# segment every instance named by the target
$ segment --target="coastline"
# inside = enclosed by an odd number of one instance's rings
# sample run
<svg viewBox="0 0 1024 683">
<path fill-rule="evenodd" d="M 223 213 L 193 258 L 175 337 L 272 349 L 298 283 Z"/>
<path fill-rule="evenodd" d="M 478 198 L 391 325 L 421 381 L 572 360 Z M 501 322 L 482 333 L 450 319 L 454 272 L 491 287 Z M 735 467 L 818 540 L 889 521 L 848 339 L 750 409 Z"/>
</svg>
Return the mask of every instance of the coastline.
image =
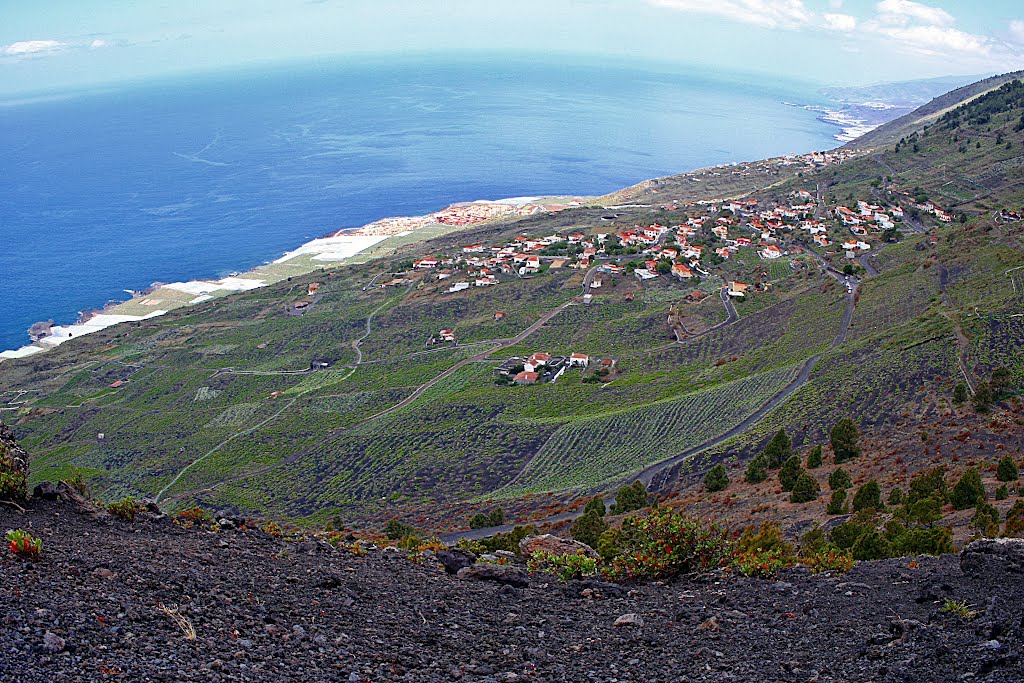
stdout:
<svg viewBox="0 0 1024 683">
<path fill-rule="evenodd" d="M 431 238 L 496 219 L 557 211 L 579 205 L 591 197 L 570 196 L 520 197 L 491 200 L 477 200 L 452 204 L 436 212 L 419 216 L 387 217 L 356 228 L 343 228 L 304 243 L 274 260 L 244 272 L 217 279 L 202 279 L 185 282 L 155 283 L 140 292 L 127 290 L 133 297 L 125 302 L 110 302 L 101 308 L 82 311 L 74 324 L 58 326 L 51 321 L 33 324 L 26 332 L 32 341 L 18 348 L 0 351 L 0 362 L 30 357 L 54 348 L 68 341 L 125 322 L 137 322 L 161 316 L 171 311 L 240 292 L 253 290 L 324 268 L 354 262 L 364 262 L 409 243 Z M 40 334 L 45 323 L 46 334 Z"/>
</svg>

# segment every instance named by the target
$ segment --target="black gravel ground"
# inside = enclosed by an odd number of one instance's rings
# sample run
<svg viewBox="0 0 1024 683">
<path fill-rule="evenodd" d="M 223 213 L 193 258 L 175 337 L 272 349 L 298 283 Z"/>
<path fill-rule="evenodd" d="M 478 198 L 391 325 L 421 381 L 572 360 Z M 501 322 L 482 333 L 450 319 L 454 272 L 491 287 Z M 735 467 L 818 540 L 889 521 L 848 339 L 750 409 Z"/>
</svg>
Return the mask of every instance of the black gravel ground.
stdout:
<svg viewBox="0 0 1024 683">
<path fill-rule="evenodd" d="M 0 506 L 0 531 L 23 527 L 44 540 L 43 558 L 33 563 L 0 548 L 0 680 L 24 683 L 78 681 L 516 681 L 1023 681 L 1021 649 L 1024 644 L 1024 548 L 1004 546 L 962 565 L 958 556 L 909 560 L 862 563 L 847 575 L 831 576 L 786 569 L 774 582 L 720 575 L 671 583 L 617 588 L 532 576 L 524 588 L 449 576 L 433 557 L 413 559 L 398 551 L 373 550 L 361 557 L 319 541 L 291 542 L 256 531 L 185 529 L 145 514 L 133 522 L 89 517 L 69 503 L 33 501 L 27 513 Z M 978 613 L 972 621 L 938 611 L 948 598 L 967 601 Z M 177 613 L 194 627 L 196 639 L 190 641 L 172 616 Z M 613 625 L 624 614 L 630 624 Z"/>
</svg>

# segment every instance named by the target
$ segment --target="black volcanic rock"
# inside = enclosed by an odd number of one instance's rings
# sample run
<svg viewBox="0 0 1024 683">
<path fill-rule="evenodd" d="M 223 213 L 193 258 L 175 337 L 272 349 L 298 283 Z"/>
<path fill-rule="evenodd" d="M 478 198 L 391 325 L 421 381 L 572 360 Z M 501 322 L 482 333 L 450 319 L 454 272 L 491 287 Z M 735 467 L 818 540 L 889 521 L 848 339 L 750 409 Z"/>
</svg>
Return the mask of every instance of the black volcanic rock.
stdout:
<svg viewBox="0 0 1024 683">
<path fill-rule="evenodd" d="M 73 681 L 299 682 L 344 681 L 623 681 L 809 681 L 1019 682 L 1024 644 L 1024 585 L 1017 570 L 1017 544 L 976 544 L 961 558 L 951 556 L 859 563 L 848 575 L 836 576 L 786 570 L 776 582 L 721 573 L 662 585 L 619 585 L 593 579 L 563 583 L 549 574 L 529 576 L 520 565 L 475 565 L 461 572 L 488 573 L 523 587 L 451 577 L 437 559 L 422 555 L 325 547 L 315 553 L 297 552 L 295 541 L 252 530 L 203 531 L 142 514 L 133 523 L 92 517 L 62 495 L 57 501 L 31 500 L 25 512 L 0 505 L 0 529 L 23 528 L 44 541 L 42 557 L 34 563 L 0 551 L 0 683 L 69 683 Z M 939 611 L 947 599 L 966 602 L 978 614 L 972 621 Z M 613 625 L 623 615 L 636 615 L 627 627 Z"/>
</svg>

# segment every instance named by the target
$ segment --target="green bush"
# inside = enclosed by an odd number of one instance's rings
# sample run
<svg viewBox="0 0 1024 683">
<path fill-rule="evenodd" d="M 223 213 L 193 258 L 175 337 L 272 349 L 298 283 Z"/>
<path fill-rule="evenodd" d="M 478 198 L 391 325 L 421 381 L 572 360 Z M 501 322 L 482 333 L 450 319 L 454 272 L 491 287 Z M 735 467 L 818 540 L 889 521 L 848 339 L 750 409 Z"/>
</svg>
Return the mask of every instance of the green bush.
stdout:
<svg viewBox="0 0 1024 683">
<path fill-rule="evenodd" d="M 1000 517 L 998 509 L 986 502 L 982 502 L 977 505 L 976 511 L 970 523 L 970 527 L 977 530 L 983 537 L 993 538 L 999 535 Z"/>
<path fill-rule="evenodd" d="M 890 492 L 888 499 L 888 504 L 891 506 L 898 506 L 903 504 L 905 496 L 903 490 L 898 487 L 894 487 Z"/>
<path fill-rule="evenodd" d="M 861 454 L 861 449 L 859 445 L 859 430 L 852 418 L 844 418 L 833 427 L 830 433 L 830 440 L 836 464 L 840 464 L 855 458 Z"/>
<path fill-rule="evenodd" d="M 768 469 L 772 470 L 780 468 L 793 454 L 792 447 L 792 442 L 784 429 L 780 429 L 773 437 L 767 445 L 762 453 L 766 465 Z"/>
<path fill-rule="evenodd" d="M 823 460 L 822 451 L 822 446 L 819 444 L 814 447 L 809 454 L 807 460 L 807 469 L 814 469 L 822 465 Z"/>
<path fill-rule="evenodd" d="M 816 479 L 807 472 L 801 469 L 793 488 L 791 496 L 791 502 L 796 503 L 805 503 L 813 501 L 817 499 L 820 493 L 820 486 Z"/>
<path fill-rule="evenodd" d="M 785 461 L 779 471 L 779 480 L 783 491 L 792 491 L 797 479 L 802 471 L 800 456 L 794 455 Z"/>
<path fill-rule="evenodd" d="M 847 514 L 849 510 L 846 503 L 847 493 L 846 489 L 841 488 L 833 490 L 830 500 L 826 507 L 826 513 L 830 515 L 840 515 Z"/>
<path fill-rule="evenodd" d="M 907 496 L 907 502 L 911 504 L 927 499 L 933 498 L 944 504 L 949 501 L 949 493 L 945 478 L 946 470 L 945 466 L 939 466 L 917 474 L 913 476 Z"/>
<path fill-rule="evenodd" d="M 839 467 L 830 474 L 828 480 L 829 486 L 831 490 L 847 489 L 851 487 L 853 483 L 851 477 L 843 468 Z"/>
<path fill-rule="evenodd" d="M 792 544 L 787 541 L 778 522 L 770 521 L 762 524 L 755 530 L 755 526 L 748 526 L 743 532 L 737 542 L 737 548 L 738 552 L 762 551 L 776 551 L 785 558 L 790 559 L 795 558 L 795 552 Z"/>
<path fill-rule="evenodd" d="M 994 493 L 994 497 L 996 501 L 1008 499 L 1009 495 L 1009 490 L 1007 484 L 1003 484 L 997 488 Z"/>
<path fill-rule="evenodd" d="M 1017 481 L 1019 477 L 1019 468 L 1012 456 L 1008 454 L 1003 458 L 999 462 L 997 470 L 997 479 L 1002 482 L 1006 482 Z"/>
<path fill-rule="evenodd" d="M 953 400 L 955 404 L 959 405 L 964 403 L 967 399 L 969 395 L 968 390 L 965 384 L 960 382 L 955 385 L 953 393 Z"/>
<path fill-rule="evenodd" d="M 1004 536 L 1011 537 L 1024 537 L 1024 499 L 1018 499 L 1013 505 L 1007 513 L 1004 531 Z"/>
<path fill-rule="evenodd" d="M 411 535 L 415 535 L 416 531 L 413 526 L 402 522 L 396 519 L 392 519 L 385 525 L 384 530 L 385 536 L 391 540 L 398 540 Z"/>
<path fill-rule="evenodd" d="M 745 482 L 753 484 L 761 483 L 767 479 L 767 466 L 765 458 L 762 455 L 758 455 L 749 462 L 745 472 Z"/>
<path fill-rule="evenodd" d="M 862 510 L 872 509 L 881 511 L 885 509 L 881 499 L 881 491 L 878 483 L 874 480 L 870 480 L 858 488 L 853 499 L 853 511 L 858 512 Z"/>
<path fill-rule="evenodd" d="M 602 495 L 597 495 L 586 504 L 584 508 L 584 513 L 590 512 L 594 512 L 602 517 L 606 514 L 606 506 Z"/>
<path fill-rule="evenodd" d="M 142 507 L 131 495 L 121 500 L 108 503 L 107 510 L 110 514 L 123 520 L 130 522 L 134 520 L 138 512 L 142 511 Z"/>
<path fill-rule="evenodd" d="M 611 576 L 622 579 L 665 579 L 688 573 L 699 573 L 726 566 L 732 558 L 735 544 L 734 535 L 718 524 L 678 512 L 670 507 L 656 508 L 648 516 L 627 518 L 623 523 L 622 538 L 622 552 L 613 562 Z"/>
<path fill-rule="evenodd" d="M 26 478 L 23 473 L 17 472 L 12 472 L 0 471 L 0 500 L 5 500 L 20 501 L 26 498 L 27 490 Z"/>
<path fill-rule="evenodd" d="M 853 567 L 854 561 L 850 553 L 829 547 L 824 547 L 813 551 L 800 558 L 800 563 L 810 568 L 813 574 L 818 574 L 824 572 L 846 573 Z"/>
<path fill-rule="evenodd" d="M 739 573 L 745 576 L 755 576 L 765 578 L 773 576 L 781 569 L 794 564 L 793 560 L 785 556 L 778 550 L 767 550 L 756 549 L 740 552 L 732 561 L 731 566 Z"/>
<path fill-rule="evenodd" d="M 616 502 L 611 506 L 610 510 L 611 514 L 621 514 L 641 509 L 648 506 L 648 495 L 646 487 L 641 481 L 637 480 L 630 484 L 619 488 L 616 494 Z"/>
<path fill-rule="evenodd" d="M 506 521 L 504 510 L 499 508 L 489 513 L 477 513 L 470 519 L 469 523 L 470 529 L 481 529 L 504 525 Z"/>
<path fill-rule="evenodd" d="M 609 529 L 609 525 L 602 516 L 598 515 L 595 511 L 591 510 L 586 512 L 577 518 L 572 525 L 571 530 L 571 534 L 574 539 L 593 548 L 597 545 L 599 539 L 602 534 Z"/>
<path fill-rule="evenodd" d="M 986 500 L 986 494 L 979 471 L 972 466 L 966 470 L 950 493 L 950 501 L 958 511 L 971 508 Z"/>
<path fill-rule="evenodd" d="M 727 488 L 729 481 L 728 475 L 725 467 L 721 462 L 710 469 L 704 477 L 704 486 L 707 491 L 712 493 L 721 491 Z"/>
<path fill-rule="evenodd" d="M 558 555 L 553 553 L 539 552 L 533 552 L 527 562 L 528 571 L 546 573 L 556 575 L 562 582 L 596 575 L 598 570 L 598 561 L 583 554 L 568 554 Z"/>
<path fill-rule="evenodd" d="M 829 542 L 827 534 L 824 528 L 815 522 L 812 528 L 800 539 L 800 555 L 806 557 L 829 547 Z"/>
<path fill-rule="evenodd" d="M 509 532 L 496 534 L 488 538 L 480 539 L 479 544 L 486 552 L 494 552 L 498 550 L 503 550 L 519 554 L 519 543 L 526 538 L 537 534 L 537 528 L 533 525 L 517 525 Z"/>
<path fill-rule="evenodd" d="M 610 528 L 599 536 L 597 545 L 595 549 L 601 557 L 603 561 L 610 564 L 621 552 L 621 533 L 619 529 L 614 528 Z"/>
</svg>

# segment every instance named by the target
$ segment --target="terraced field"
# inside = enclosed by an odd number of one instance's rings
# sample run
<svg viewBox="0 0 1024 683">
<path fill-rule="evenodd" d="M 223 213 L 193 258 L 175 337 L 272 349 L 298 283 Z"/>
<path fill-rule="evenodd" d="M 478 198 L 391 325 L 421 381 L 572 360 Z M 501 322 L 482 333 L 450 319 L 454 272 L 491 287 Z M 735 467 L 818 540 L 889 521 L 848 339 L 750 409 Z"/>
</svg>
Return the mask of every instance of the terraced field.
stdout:
<svg viewBox="0 0 1024 683">
<path fill-rule="evenodd" d="M 510 485 L 498 492 L 499 497 L 512 497 L 535 492 L 595 487 L 611 483 L 627 474 L 674 455 L 724 433 L 750 415 L 796 377 L 799 367 L 794 365 L 736 381 L 667 401 L 637 409 L 572 421 L 555 432 Z"/>
</svg>

